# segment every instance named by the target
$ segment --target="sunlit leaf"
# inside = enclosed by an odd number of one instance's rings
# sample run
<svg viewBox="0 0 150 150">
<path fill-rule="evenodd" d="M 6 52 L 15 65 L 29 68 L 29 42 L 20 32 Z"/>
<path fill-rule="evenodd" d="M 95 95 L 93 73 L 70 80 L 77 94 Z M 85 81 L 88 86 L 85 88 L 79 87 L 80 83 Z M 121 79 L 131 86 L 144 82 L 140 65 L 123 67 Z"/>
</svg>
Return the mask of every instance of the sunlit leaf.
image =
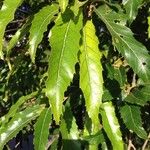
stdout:
<svg viewBox="0 0 150 150">
<path fill-rule="evenodd" d="M 5 0 L 0 11 L 0 58 L 3 58 L 3 51 L 2 53 L 3 47 L 3 38 L 6 27 L 8 23 L 14 19 L 14 14 L 17 8 L 22 2 L 24 0 Z"/>
<path fill-rule="evenodd" d="M 60 129 L 62 137 L 63 143 L 63 149 L 66 150 L 69 148 L 67 147 L 71 147 L 72 150 L 80 150 L 81 148 L 81 144 L 79 140 L 79 132 L 78 127 L 76 123 L 75 119 L 71 111 L 71 108 L 69 102 L 67 102 L 65 108 L 65 110 L 63 114 L 63 118 L 61 122 Z"/>
<path fill-rule="evenodd" d="M 73 77 L 74 71 L 75 73 L 74 66 L 77 61 L 77 53 L 79 49 L 80 31 L 80 30 L 82 26 L 82 15 L 78 16 L 78 18 L 72 18 L 72 14 L 71 13 L 67 11 L 66 13 L 61 16 L 60 15 L 57 21 L 56 20 L 56 24 L 54 27 L 51 32 L 52 34 L 50 38 L 50 45 L 51 43 L 52 50 L 49 62 L 48 77 L 46 84 L 47 90 L 46 88 L 46 93 L 49 99 L 49 101 L 52 107 L 52 112 L 57 123 L 59 123 L 60 117 L 62 113 L 62 106 L 64 94 L 65 91 L 69 85 Z"/>
<path fill-rule="evenodd" d="M 116 116 L 114 107 L 111 102 L 107 102 L 103 103 L 103 104 L 101 108 L 101 111 L 100 112 L 102 116 L 102 121 L 103 127 L 107 135 L 110 140 L 113 147 L 113 149 L 124 150 L 124 145 L 122 140 L 122 136 L 120 130 L 120 126 L 119 124 Z"/>
<path fill-rule="evenodd" d="M 4 116 L 0 118 L 0 124 L 5 125 L 3 124 L 7 123 L 10 118 L 13 117 L 21 105 L 26 101 L 32 98 L 37 95 L 38 92 L 34 92 L 30 94 L 25 96 L 20 97 L 14 105 L 12 105 L 8 113 Z"/>
<path fill-rule="evenodd" d="M 113 45 L 115 46 L 120 53 L 124 56 L 128 63 L 132 68 L 137 75 L 145 82 L 150 82 L 150 68 L 149 70 L 150 62 L 150 57 L 146 48 L 146 47 L 136 40 L 135 39 L 131 30 L 121 23 L 122 17 L 114 11 L 109 8 L 109 7 L 105 5 L 103 6 L 102 6 L 97 9 L 95 9 L 95 11 L 98 16 L 106 25 L 108 29 L 112 36 Z"/>
<path fill-rule="evenodd" d="M 91 150 L 96 149 L 97 150 L 99 145 L 99 144 L 103 144 L 102 145 L 106 142 L 104 136 L 102 132 L 102 130 L 98 131 L 96 134 L 90 135 L 92 134 L 85 136 L 83 136 L 82 139 L 83 141 L 87 142 L 88 146 L 88 149 Z"/>
<path fill-rule="evenodd" d="M 64 12 L 65 11 L 68 4 L 69 0 L 58 0 L 61 11 Z"/>
<path fill-rule="evenodd" d="M 17 135 L 19 131 L 23 129 L 23 127 L 24 127 L 33 120 L 37 118 L 40 114 L 44 107 L 39 105 L 35 105 L 37 106 L 27 108 L 27 109 L 21 112 L 15 114 L 15 115 L 10 121 L 4 128 L 0 129 L 0 149 L 3 149 L 4 145 L 10 140 Z"/>
<path fill-rule="evenodd" d="M 95 129 L 97 133 L 97 129 L 99 125 L 99 121 L 98 116 L 99 112 L 99 108 L 101 104 L 102 100 L 103 89 L 103 85 L 102 68 L 100 60 L 101 58 L 101 54 L 98 47 L 99 42 L 98 39 L 95 34 L 95 28 L 92 22 L 91 21 L 87 21 L 87 22 L 83 29 L 83 34 L 81 51 L 80 58 L 80 86 L 83 92 L 85 98 L 85 102 L 86 108 L 90 118 L 91 118 L 93 123 L 92 131 L 92 133 Z"/>
<path fill-rule="evenodd" d="M 72 10 L 75 16 L 77 16 L 79 12 L 80 7 L 84 5 L 87 1 L 87 0 L 83 2 L 82 2 L 78 0 L 73 0 L 73 3 L 70 9 Z"/>
<path fill-rule="evenodd" d="M 122 107 L 120 111 L 121 113 L 121 117 L 122 117 L 124 122 L 128 129 L 133 131 L 134 132 L 141 138 L 145 139 L 147 138 L 147 134 L 143 127 L 142 128 L 142 123 L 141 114 L 140 107 L 136 106 L 131 106 L 126 104 L 126 105 Z"/>
<path fill-rule="evenodd" d="M 148 19 L 148 38 L 150 38 L 150 16 L 146 19 Z"/>
<path fill-rule="evenodd" d="M 132 0 L 123 0 L 122 4 L 123 4 L 126 11 L 126 15 L 127 13 L 129 23 L 133 23 L 131 22 L 136 18 L 138 11 L 138 10 L 142 4 L 143 2 L 143 0 L 134 0 L 136 1 Z"/>
<path fill-rule="evenodd" d="M 35 125 L 34 132 L 34 146 L 35 150 L 45 150 L 46 146 L 48 142 L 49 128 L 50 123 L 52 118 L 50 108 L 47 108 L 43 110 L 38 119 Z"/>
<path fill-rule="evenodd" d="M 35 61 L 35 57 L 36 51 L 38 45 L 41 41 L 43 37 L 43 34 L 47 29 L 48 24 L 51 22 L 54 16 L 54 15 L 58 13 L 58 5 L 54 4 L 51 4 L 53 5 L 43 7 L 38 13 L 36 13 L 32 22 L 32 23 L 29 33 L 30 31 L 29 42 L 29 52 L 33 63 Z"/>
</svg>

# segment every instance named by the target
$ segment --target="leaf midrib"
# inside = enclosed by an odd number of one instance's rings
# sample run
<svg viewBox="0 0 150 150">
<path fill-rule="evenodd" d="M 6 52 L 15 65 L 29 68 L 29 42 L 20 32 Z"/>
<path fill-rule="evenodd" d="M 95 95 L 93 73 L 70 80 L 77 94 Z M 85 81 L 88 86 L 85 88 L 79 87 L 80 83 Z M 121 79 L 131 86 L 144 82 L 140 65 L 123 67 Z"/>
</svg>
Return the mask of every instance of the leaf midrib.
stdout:
<svg viewBox="0 0 150 150">
<path fill-rule="evenodd" d="M 113 29 L 113 26 L 112 28 L 109 22 L 110 21 L 106 21 L 108 20 L 104 18 L 106 17 L 104 17 L 99 13 L 97 9 L 95 9 L 95 10 L 100 18 L 102 18 L 102 19 L 109 27 L 114 33 L 115 35 L 116 33 L 117 37 L 119 37 L 120 40 L 124 42 L 127 46 L 128 48 L 129 46 L 129 48 L 136 57 L 137 58 L 140 63 L 141 61 L 141 65 L 142 64 L 141 60 L 138 58 L 136 52 L 135 54 L 131 47 L 127 44 L 125 40 L 119 36 L 117 32 Z M 145 74 L 147 81 L 148 79 L 148 77 L 146 73 Z M 138 73 L 139 71 L 140 73 L 140 71 L 138 68 L 137 75 Z M 144 68 L 144 70 L 145 70 L 145 69 Z"/>
</svg>

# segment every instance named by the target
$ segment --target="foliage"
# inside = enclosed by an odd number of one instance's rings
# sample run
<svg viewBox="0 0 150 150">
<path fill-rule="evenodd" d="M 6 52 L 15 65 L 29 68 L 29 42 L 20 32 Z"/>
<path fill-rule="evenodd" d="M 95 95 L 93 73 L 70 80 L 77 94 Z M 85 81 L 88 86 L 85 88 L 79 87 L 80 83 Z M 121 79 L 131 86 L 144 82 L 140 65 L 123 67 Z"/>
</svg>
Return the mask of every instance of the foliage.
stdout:
<svg viewBox="0 0 150 150">
<path fill-rule="evenodd" d="M 147 142 L 150 130 L 149 125 L 150 111 L 146 109 L 150 104 L 149 92 L 150 88 L 150 47 L 149 43 L 150 31 L 149 1 L 137 0 L 138 1 L 128 0 L 103 0 L 95 1 L 85 0 L 81 1 L 77 0 L 50 0 L 2 0 L 0 4 L 0 87 L 0 149 L 11 148 L 11 141 L 24 140 L 25 135 L 33 137 L 32 148 L 36 150 L 55 149 L 66 149 L 70 146 L 74 149 L 117 149 L 121 150 L 134 148 L 141 149 L 150 148 L 150 146 Z M 139 25 L 146 25 L 140 28 L 140 32 L 136 33 L 137 29 Z M 13 148 L 21 145 L 16 142 Z M 144 17 L 139 14 L 145 12 Z M 20 135 L 24 135 L 22 139 Z"/>
</svg>

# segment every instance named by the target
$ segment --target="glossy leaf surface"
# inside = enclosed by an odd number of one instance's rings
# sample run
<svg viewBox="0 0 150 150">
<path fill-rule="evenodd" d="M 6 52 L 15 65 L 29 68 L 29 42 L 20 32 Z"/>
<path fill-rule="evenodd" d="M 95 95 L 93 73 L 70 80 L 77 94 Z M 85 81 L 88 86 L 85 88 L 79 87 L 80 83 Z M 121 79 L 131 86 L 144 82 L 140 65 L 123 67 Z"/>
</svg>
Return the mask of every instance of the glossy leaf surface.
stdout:
<svg viewBox="0 0 150 150">
<path fill-rule="evenodd" d="M 3 38 L 5 31 L 5 29 L 8 23 L 14 19 L 14 14 L 17 8 L 21 3 L 23 0 L 5 0 L 0 11 L 0 58 L 3 58 L 3 51 L 2 53 L 3 47 Z"/>
<path fill-rule="evenodd" d="M 93 129 L 98 127 L 99 123 L 98 115 L 99 113 L 99 108 L 101 104 L 102 100 L 103 89 L 103 85 L 102 68 L 100 60 L 101 58 L 101 54 L 98 47 L 99 42 L 98 39 L 95 34 L 95 28 L 92 22 L 91 21 L 87 21 L 87 22 L 83 29 L 83 34 L 81 51 L 80 58 L 80 86 L 84 94 L 86 108 L 90 118 L 92 119 L 93 123 L 92 132 L 95 130 Z M 97 133 L 97 129 L 96 128 L 96 131 Z"/>
<path fill-rule="evenodd" d="M 11 139 L 17 135 L 19 131 L 23 129 L 23 127 L 24 127 L 32 120 L 36 119 L 36 117 L 38 117 L 43 109 L 43 106 L 37 105 L 36 106 L 27 108 L 27 109 L 21 112 L 15 114 L 15 115 L 5 127 L 0 130 L 0 149 L 3 149 L 4 145 Z"/>
<path fill-rule="evenodd" d="M 78 127 L 76 123 L 76 121 L 72 113 L 71 108 L 69 102 L 67 102 L 65 108 L 65 110 L 63 114 L 63 117 L 60 128 L 61 133 L 63 142 L 63 149 L 66 150 L 69 148 L 67 147 L 71 147 L 72 150 L 77 150 L 75 149 L 81 150 L 81 144 L 79 140 L 79 132 Z"/>
<path fill-rule="evenodd" d="M 8 113 L 4 116 L 0 118 L 0 124 L 5 125 L 5 123 L 7 123 L 10 118 L 13 117 L 21 105 L 26 101 L 32 98 L 34 98 L 34 96 L 36 96 L 38 92 L 34 92 L 30 94 L 25 96 L 20 97 L 14 105 L 12 105 Z"/>
<path fill-rule="evenodd" d="M 134 132 L 141 138 L 145 139 L 147 138 L 147 134 L 143 127 L 142 128 L 142 123 L 141 114 L 140 107 L 136 106 L 134 106 L 126 105 L 122 107 L 120 111 L 121 113 L 121 117 L 122 117 L 124 122 L 128 129 L 132 130 Z"/>
<path fill-rule="evenodd" d="M 38 119 L 35 125 L 34 132 L 34 146 L 35 150 L 45 150 L 46 147 L 48 142 L 49 128 L 52 118 L 50 108 L 47 108 L 43 110 Z"/>
<path fill-rule="evenodd" d="M 33 63 L 35 61 L 35 57 L 36 51 L 38 45 L 41 41 L 43 37 L 43 34 L 47 29 L 48 24 L 51 22 L 54 16 L 54 15 L 58 13 L 58 5 L 54 4 L 51 4 L 53 5 L 43 7 L 36 15 L 35 13 L 34 19 L 33 19 L 31 27 L 29 33 L 30 31 L 29 42 L 29 52 Z"/>
<path fill-rule="evenodd" d="M 136 40 L 135 39 L 133 36 L 133 35 L 132 31 L 123 24 L 122 24 L 121 20 L 123 20 L 123 16 L 121 16 L 114 11 L 109 8 L 109 7 L 105 5 L 100 7 L 97 9 L 95 9 L 95 11 L 98 16 L 106 25 L 108 29 L 112 36 L 113 45 L 115 46 L 120 53 L 124 56 L 128 63 L 132 68 L 137 75 L 145 82 L 150 82 L 150 68 L 149 70 L 150 62 L 150 57 L 146 48 L 146 47 Z"/>
<path fill-rule="evenodd" d="M 106 133 L 112 144 L 113 148 L 113 149 L 124 150 L 124 145 L 122 140 L 122 136 L 120 130 L 120 126 L 119 124 L 116 116 L 114 107 L 111 102 L 107 102 L 103 103 L 103 104 L 100 112 L 102 116 L 102 121 L 103 127 Z"/>
<path fill-rule="evenodd" d="M 69 0 L 58 0 L 61 11 L 64 12 L 65 11 L 67 6 L 69 2 Z"/>
<path fill-rule="evenodd" d="M 80 30 L 82 26 L 82 15 L 78 16 L 75 20 L 72 18 L 72 14 L 68 13 L 66 15 L 66 13 L 59 17 L 54 28 L 53 28 L 51 32 L 50 43 L 52 47 L 52 50 L 49 62 L 48 78 L 46 83 L 47 89 L 46 88 L 46 93 L 49 99 L 49 101 L 52 107 L 52 112 L 57 123 L 59 123 L 61 112 L 62 114 L 62 105 L 65 91 L 69 85 L 73 77 L 73 75 L 75 71 L 74 67 L 77 61 L 77 53 L 79 49 L 80 31 Z"/>
</svg>

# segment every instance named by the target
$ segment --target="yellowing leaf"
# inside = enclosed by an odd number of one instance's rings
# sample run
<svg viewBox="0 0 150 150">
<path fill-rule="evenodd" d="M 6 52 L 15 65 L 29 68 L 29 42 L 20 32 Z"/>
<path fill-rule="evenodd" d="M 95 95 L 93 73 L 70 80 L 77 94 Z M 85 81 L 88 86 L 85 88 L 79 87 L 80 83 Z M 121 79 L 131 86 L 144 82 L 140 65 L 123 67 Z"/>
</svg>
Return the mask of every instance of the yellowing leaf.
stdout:
<svg viewBox="0 0 150 150">
<path fill-rule="evenodd" d="M 73 77 L 74 71 L 75 73 L 74 66 L 77 61 L 77 54 L 79 49 L 80 31 L 80 30 L 82 26 L 82 15 L 79 16 L 78 21 L 73 19 L 71 14 L 67 12 L 67 13 L 63 14 L 63 16 L 59 16 L 59 17 L 54 27 L 51 32 L 50 42 L 52 49 L 50 58 L 49 62 L 48 77 L 46 84 L 46 93 L 49 99 L 49 101 L 51 105 L 52 112 L 54 116 L 54 118 L 58 125 L 60 118 L 61 113 L 62 115 L 62 105 L 65 91 L 69 85 Z"/>
<path fill-rule="evenodd" d="M 83 29 L 83 34 L 81 51 L 80 58 L 80 86 L 83 92 L 85 99 L 85 103 L 87 111 L 89 116 L 92 120 L 93 123 L 92 132 L 95 130 L 96 133 L 97 131 L 97 129 L 99 125 L 99 118 L 98 120 L 99 109 L 102 102 L 103 86 L 102 68 L 100 60 L 101 58 L 101 54 L 98 47 L 99 42 L 97 37 L 95 34 L 95 28 L 92 22 L 91 21 L 87 21 Z"/>
</svg>

